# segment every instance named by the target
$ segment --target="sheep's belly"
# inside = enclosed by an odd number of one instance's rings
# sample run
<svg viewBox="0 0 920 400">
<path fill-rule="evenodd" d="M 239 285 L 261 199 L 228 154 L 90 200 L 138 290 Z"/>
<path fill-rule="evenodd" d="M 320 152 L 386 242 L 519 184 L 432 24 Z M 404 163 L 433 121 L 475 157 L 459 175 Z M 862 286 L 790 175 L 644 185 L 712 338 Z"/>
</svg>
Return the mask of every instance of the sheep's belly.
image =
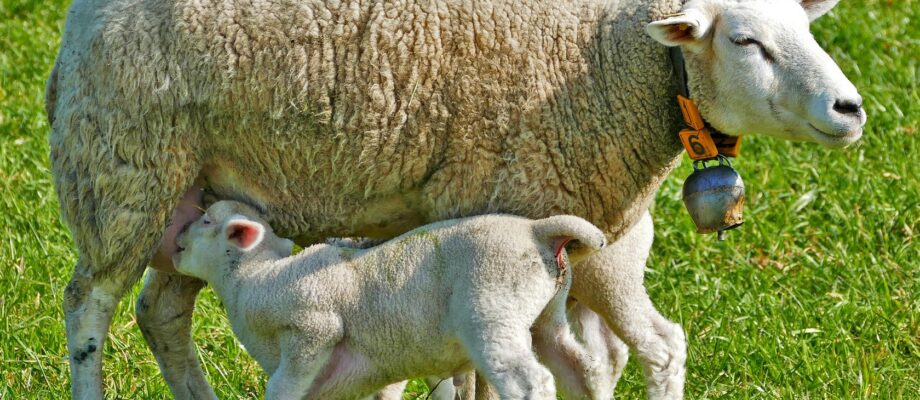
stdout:
<svg viewBox="0 0 920 400">
<path fill-rule="evenodd" d="M 340 182 L 327 178 L 311 178 L 308 171 L 288 171 L 283 174 L 260 173 L 254 174 L 250 171 L 245 171 L 248 161 L 217 168 L 207 168 L 202 173 L 205 189 L 220 199 L 232 199 L 244 202 L 261 210 L 276 232 L 283 236 L 292 238 L 302 244 L 321 241 L 329 237 L 351 237 L 356 236 L 386 238 L 394 236 L 428 222 L 423 215 L 422 205 L 415 190 L 372 192 L 368 193 L 356 187 L 348 187 L 347 180 L 356 178 L 343 175 Z"/>
</svg>

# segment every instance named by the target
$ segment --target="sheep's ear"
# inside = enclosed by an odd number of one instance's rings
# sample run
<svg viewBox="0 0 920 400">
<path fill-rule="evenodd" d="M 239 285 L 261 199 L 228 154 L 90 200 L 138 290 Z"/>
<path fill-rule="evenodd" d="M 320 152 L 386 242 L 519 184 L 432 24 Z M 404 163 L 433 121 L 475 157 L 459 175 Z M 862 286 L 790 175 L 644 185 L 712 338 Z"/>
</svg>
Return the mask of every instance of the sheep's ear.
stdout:
<svg viewBox="0 0 920 400">
<path fill-rule="evenodd" d="M 224 231 L 224 236 L 230 244 L 244 251 L 248 251 L 254 248 L 263 240 L 265 231 L 264 227 L 260 224 L 255 222 L 243 219 L 233 219 L 226 224 Z"/>
<path fill-rule="evenodd" d="M 810 21 L 813 21 L 825 14 L 838 4 L 837 3 L 841 0 L 800 0 L 800 4 L 804 9 Z"/>
<path fill-rule="evenodd" d="M 681 13 L 672 16 L 665 19 L 649 23 L 646 27 L 646 32 L 657 41 L 667 46 L 671 47 L 675 46 L 690 45 L 696 43 L 706 36 L 711 26 L 712 20 L 710 16 L 696 9 L 687 9 Z"/>
</svg>

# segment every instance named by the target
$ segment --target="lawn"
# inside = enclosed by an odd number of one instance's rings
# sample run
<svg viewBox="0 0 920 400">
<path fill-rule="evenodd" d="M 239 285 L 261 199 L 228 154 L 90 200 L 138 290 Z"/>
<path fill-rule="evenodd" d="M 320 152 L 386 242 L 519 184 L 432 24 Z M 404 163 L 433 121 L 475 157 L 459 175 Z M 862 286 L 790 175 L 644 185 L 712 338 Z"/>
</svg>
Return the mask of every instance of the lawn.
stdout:
<svg viewBox="0 0 920 400">
<path fill-rule="evenodd" d="M 744 176 L 748 192 L 746 224 L 722 242 L 696 234 L 680 200 L 680 187 L 691 168 L 687 161 L 663 185 L 655 205 L 656 242 L 648 268 L 646 284 L 660 310 L 685 328 L 689 342 L 687 398 L 771 398 L 920 399 L 920 249 L 913 239 L 920 226 L 919 137 L 920 124 L 920 2 L 912 0 L 848 0 L 814 24 L 814 34 L 860 90 L 870 119 L 862 142 L 839 152 L 816 146 L 748 136 L 736 166 Z M 0 0 L 0 399 L 69 397 L 69 378 L 61 299 L 76 257 L 70 237 L 60 220 L 48 166 L 47 123 L 43 107 L 43 88 L 57 49 L 67 5 L 60 1 Z M 218 301 L 208 289 L 199 300 L 194 334 L 210 380 L 221 398 L 255 398 L 263 391 L 265 378 L 233 337 Z M 105 384 L 111 398 L 165 398 L 169 392 L 133 320 L 133 295 L 120 304 L 105 351 Z M 618 388 L 619 399 L 643 398 L 645 388 L 638 363 L 631 362 Z"/>
</svg>

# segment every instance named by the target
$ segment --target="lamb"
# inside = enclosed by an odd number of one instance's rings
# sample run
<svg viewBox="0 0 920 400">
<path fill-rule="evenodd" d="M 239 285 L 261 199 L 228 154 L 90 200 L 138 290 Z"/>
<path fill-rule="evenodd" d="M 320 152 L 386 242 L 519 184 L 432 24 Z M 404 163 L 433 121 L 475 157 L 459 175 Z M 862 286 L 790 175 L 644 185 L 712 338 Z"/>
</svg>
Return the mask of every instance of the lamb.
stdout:
<svg viewBox="0 0 920 400">
<path fill-rule="evenodd" d="M 858 92 L 810 35 L 807 24 L 835 5 L 836 0 L 677 0 L 478 1 L 438 0 L 429 2 L 330 0 L 252 2 L 97 0 L 73 0 L 46 94 L 51 168 L 63 218 L 71 230 L 79 255 L 63 301 L 74 399 L 102 399 L 101 355 L 113 311 L 124 294 L 152 264 L 136 306 L 138 323 L 175 398 L 215 398 L 197 361 L 190 334 L 193 303 L 203 282 L 171 274 L 176 232 L 197 217 L 203 191 L 258 208 L 279 235 L 306 246 L 329 237 L 392 237 L 433 221 L 498 212 L 538 219 L 558 214 L 579 215 L 603 229 L 610 243 L 620 242 L 646 213 L 658 187 L 682 156 L 677 136 L 682 120 L 675 100 L 678 84 L 665 46 L 679 46 L 685 58 L 690 90 L 705 119 L 727 135 L 755 133 L 840 147 L 858 140 L 866 119 Z M 635 284 L 619 278 L 620 260 L 604 249 L 580 263 L 570 294 L 600 316 L 642 362 L 651 394 L 658 398 L 681 398 L 683 337 L 673 325 L 663 325 L 648 296 L 610 296 Z M 639 310 L 650 316 L 638 326 L 620 310 Z"/>
<path fill-rule="evenodd" d="M 565 304 L 571 279 L 566 253 L 573 262 L 605 246 L 606 238 L 600 230 L 578 216 L 556 216 L 534 221 L 514 216 L 492 215 L 445 221 L 420 227 L 378 246 L 363 250 L 322 244 L 309 247 L 291 258 L 292 241 L 277 237 L 252 207 L 224 200 L 211 206 L 204 215 L 178 236 L 179 252 L 172 258 L 179 272 L 209 282 L 227 307 L 233 330 L 250 353 L 270 375 L 265 398 L 353 399 L 368 396 L 388 384 L 414 376 L 448 374 L 475 366 L 493 383 L 503 399 L 555 399 L 554 374 L 563 384 L 567 398 L 609 399 L 613 391 L 595 387 L 603 369 L 577 344 L 566 323 Z M 543 367 L 530 349 L 532 344 L 555 374 Z M 578 241 L 578 250 L 565 249 L 570 241 Z"/>
</svg>

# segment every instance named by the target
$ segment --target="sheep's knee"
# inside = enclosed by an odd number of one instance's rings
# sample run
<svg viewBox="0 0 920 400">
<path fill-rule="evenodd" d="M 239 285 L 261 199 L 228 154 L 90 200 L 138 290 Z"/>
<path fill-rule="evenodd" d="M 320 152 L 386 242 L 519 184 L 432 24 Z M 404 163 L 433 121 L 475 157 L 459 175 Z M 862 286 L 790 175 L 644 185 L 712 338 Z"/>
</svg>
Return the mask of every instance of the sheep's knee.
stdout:
<svg viewBox="0 0 920 400">
<path fill-rule="evenodd" d="M 78 263 L 73 276 L 64 293 L 64 311 L 72 386 L 72 399 L 98 399 L 103 397 L 102 386 L 102 350 L 111 320 L 118 302 L 130 284 L 137 280 L 137 275 L 129 273 L 123 275 L 113 274 L 104 277 L 90 273 L 91 269 L 82 259 Z"/>
<path fill-rule="evenodd" d="M 666 319 L 655 309 L 644 288 L 640 277 L 634 276 L 630 279 L 626 276 L 614 278 L 608 275 L 599 275 L 595 283 L 604 288 L 602 294 L 580 291 L 577 298 L 603 317 L 612 331 L 634 351 L 644 370 L 650 399 L 682 399 L 685 373 L 686 345 L 683 332 L 680 326 Z"/>
<path fill-rule="evenodd" d="M 649 389 L 649 397 L 655 399 L 678 399 L 683 397 L 684 381 L 685 381 L 686 341 L 684 332 L 679 325 L 665 319 L 659 315 L 653 326 L 655 335 L 658 341 L 640 355 Z"/>
<path fill-rule="evenodd" d="M 679 325 L 666 319 L 656 312 L 652 314 L 642 316 L 618 323 L 615 328 L 621 336 L 633 349 L 642 365 L 648 389 L 648 399 L 682 399 L 685 379 L 686 342 L 683 330 Z M 635 327 L 645 327 L 641 330 L 634 329 Z"/>
</svg>

